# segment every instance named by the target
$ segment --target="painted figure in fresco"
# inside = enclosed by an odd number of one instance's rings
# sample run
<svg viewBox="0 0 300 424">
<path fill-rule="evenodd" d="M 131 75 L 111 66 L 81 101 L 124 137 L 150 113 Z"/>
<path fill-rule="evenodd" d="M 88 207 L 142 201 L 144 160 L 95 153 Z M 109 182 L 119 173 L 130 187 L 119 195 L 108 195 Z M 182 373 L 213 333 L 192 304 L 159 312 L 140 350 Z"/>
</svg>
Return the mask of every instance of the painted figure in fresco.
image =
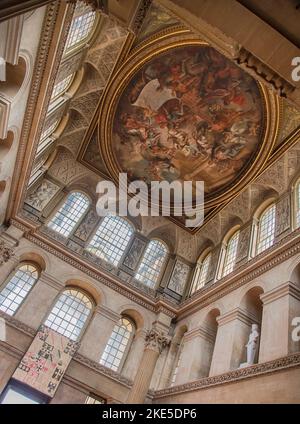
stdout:
<svg viewBox="0 0 300 424">
<path fill-rule="evenodd" d="M 172 181 L 189 179 L 204 180 L 207 189 L 221 187 L 224 182 L 234 178 L 254 153 L 259 142 L 259 136 L 262 125 L 262 102 L 257 84 L 251 77 L 212 48 L 204 46 L 178 48 L 159 56 L 143 66 L 128 85 L 120 100 L 114 121 L 113 135 L 116 154 L 123 169 L 131 172 L 133 178 L 141 178 L 149 183 L 155 179 Z"/>
</svg>

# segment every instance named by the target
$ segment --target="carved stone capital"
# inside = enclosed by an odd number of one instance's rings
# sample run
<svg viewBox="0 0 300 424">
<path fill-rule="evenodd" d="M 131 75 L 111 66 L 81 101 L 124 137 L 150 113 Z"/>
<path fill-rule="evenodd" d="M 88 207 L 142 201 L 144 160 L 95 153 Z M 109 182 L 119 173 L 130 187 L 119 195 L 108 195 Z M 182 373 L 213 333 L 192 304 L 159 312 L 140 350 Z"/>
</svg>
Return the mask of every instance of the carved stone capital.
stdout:
<svg viewBox="0 0 300 424">
<path fill-rule="evenodd" d="M 145 349 L 156 350 L 159 354 L 162 353 L 163 349 L 169 345 L 170 343 L 170 338 L 164 333 L 154 328 L 153 328 L 147 332 L 145 338 Z"/>
<path fill-rule="evenodd" d="M 14 252 L 13 248 L 6 246 L 4 242 L 0 240 L 0 266 L 7 262 L 8 262 L 9 259 L 14 256 Z"/>
</svg>

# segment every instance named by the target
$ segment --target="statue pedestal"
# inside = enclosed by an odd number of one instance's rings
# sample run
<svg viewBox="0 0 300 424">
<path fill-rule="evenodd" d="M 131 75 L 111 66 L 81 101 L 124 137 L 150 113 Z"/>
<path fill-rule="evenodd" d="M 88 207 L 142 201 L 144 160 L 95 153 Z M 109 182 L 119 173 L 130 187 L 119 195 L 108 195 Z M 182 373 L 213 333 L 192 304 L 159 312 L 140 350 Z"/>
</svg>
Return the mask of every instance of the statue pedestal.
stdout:
<svg viewBox="0 0 300 424">
<path fill-rule="evenodd" d="M 254 365 L 246 362 L 243 363 L 241 363 L 239 367 L 239 369 L 251 366 L 252 365 Z"/>
</svg>

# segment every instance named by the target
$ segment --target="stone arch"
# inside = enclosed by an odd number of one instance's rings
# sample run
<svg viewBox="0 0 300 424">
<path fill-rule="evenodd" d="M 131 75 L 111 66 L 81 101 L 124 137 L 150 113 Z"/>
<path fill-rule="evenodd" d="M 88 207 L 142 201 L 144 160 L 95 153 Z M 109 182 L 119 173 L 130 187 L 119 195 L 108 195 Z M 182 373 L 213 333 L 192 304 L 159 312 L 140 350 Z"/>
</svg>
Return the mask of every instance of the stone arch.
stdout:
<svg viewBox="0 0 300 424">
<path fill-rule="evenodd" d="M 143 329 L 146 330 L 150 328 L 151 326 L 151 322 L 152 322 L 150 314 L 146 312 L 146 314 L 144 309 L 135 304 L 127 303 L 129 304 L 124 304 L 120 306 L 117 310 L 117 312 L 120 316 L 125 315 L 129 316 L 134 322 L 136 325 L 136 329 L 139 330 Z"/>
<path fill-rule="evenodd" d="M 296 266 L 295 264 L 290 274 L 289 280 L 293 283 L 300 288 L 300 260 L 298 257 Z"/>
<path fill-rule="evenodd" d="M 41 272 L 46 270 L 46 263 L 44 257 L 38 253 L 37 253 L 33 251 L 27 251 L 29 252 L 24 252 L 24 253 L 20 255 L 19 260 L 20 264 L 22 262 L 30 262 L 36 265 L 37 265 Z"/>
<path fill-rule="evenodd" d="M 64 289 L 67 288 L 72 287 L 81 289 L 84 292 L 89 296 L 91 297 L 94 302 L 95 307 L 96 306 L 100 304 L 102 300 L 102 294 L 99 289 L 95 287 L 92 283 L 82 279 L 73 278 L 66 280 Z"/>
<path fill-rule="evenodd" d="M 247 352 L 245 347 L 248 342 L 251 331 L 254 326 L 257 326 L 258 332 L 261 332 L 263 312 L 263 304 L 260 298 L 264 291 L 260 284 L 253 283 L 252 287 L 247 287 L 247 289 L 243 291 L 239 306 L 239 311 L 240 317 L 237 322 L 234 337 L 234 346 L 231 361 L 231 369 L 239 368 L 241 364 L 252 365 L 247 363 Z M 254 363 L 258 363 L 259 351 L 259 344 L 255 356 Z"/>
<path fill-rule="evenodd" d="M 18 65 L 12 65 L 9 63 L 6 64 L 6 82 L 0 82 L 0 88 L 1 92 L 4 96 L 6 98 L 12 102 L 21 91 L 26 76 L 27 70 L 27 64 L 25 59 L 23 56 L 19 56 Z"/>
<path fill-rule="evenodd" d="M 0 160 L 3 160 L 7 154 L 8 154 L 11 149 L 15 139 L 16 138 L 13 130 L 9 129 L 7 133 L 7 137 L 3 140 L 0 141 Z"/>
<path fill-rule="evenodd" d="M 176 249 L 176 233 L 172 225 L 164 225 L 164 226 L 157 228 L 153 230 L 147 235 L 148 239 L 158 239 L 165 243 L 169 249 L 169 253 L 171 254 L 175 253 Z"/>
</svg>

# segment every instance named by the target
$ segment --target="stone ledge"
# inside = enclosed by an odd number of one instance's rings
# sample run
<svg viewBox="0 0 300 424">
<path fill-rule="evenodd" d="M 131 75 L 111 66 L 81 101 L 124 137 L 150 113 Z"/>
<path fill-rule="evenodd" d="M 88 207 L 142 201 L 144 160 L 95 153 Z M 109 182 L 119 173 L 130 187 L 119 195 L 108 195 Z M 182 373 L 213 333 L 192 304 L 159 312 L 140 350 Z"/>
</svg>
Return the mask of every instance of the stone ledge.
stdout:
<svg viewBox="0 0 300 424">
<path fill-rule="evenodd" d="M 300 367 L 300 352 L 267 362 L 232 371 L 215 376 L 204 378 L 170 388 L 153 391 L 154 390 L 149 391 L 149 396 L 154 400 L 173 395 L 207 388 L 223 384 L 227 384 L 250 378 L 257 377 L 261 375 L 274 373 L 286 369 L 296 367 Z"/>
</svg>

